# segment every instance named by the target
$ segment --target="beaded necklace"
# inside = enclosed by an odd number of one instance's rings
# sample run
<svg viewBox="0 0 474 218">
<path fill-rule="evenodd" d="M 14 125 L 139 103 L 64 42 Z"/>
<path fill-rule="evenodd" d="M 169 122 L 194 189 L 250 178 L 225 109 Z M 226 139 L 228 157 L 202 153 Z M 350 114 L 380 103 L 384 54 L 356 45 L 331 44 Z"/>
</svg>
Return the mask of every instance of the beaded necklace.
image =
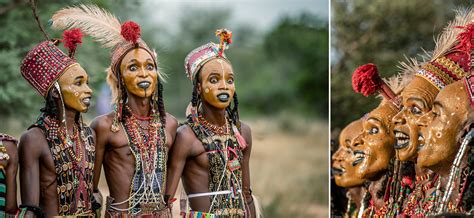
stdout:
<svg viewBox="0 0 474 218">
<path fill-rule="evenodd" d="M 231 194 L 224 194 L 209 196 L 211 204 L 208 212 L 218 216 L 233 217 L 245 217 L 249 214 L 245 208 L 244 198 L 242 191 L 242 178 L 241 163 L 243 160 L 243 154 L 230 122 L 226 116 L 226 124 L 218 129 L 214 128 L 200 115 L 191 115 L 187 119 L 185 125 L 189 125 L 206 150 L 209 162 L 209 191 L 213 192 L 230 190 Z"/>
<path fill-rule="evenodd" d="M 10 141 L 16 144 L 18 142 L 14 138 L 8 135 L 0 133 L 0 161 L 4 161 L 7 162 L 10 158 L 7 152 L 7 150 L 4 144 L 2 143 L 5 141 Z M 2 163 L 0 166 L 0 198 L 6 199 L 7 181 L 6 183 L 7 175 L 5 169 L 7 166 L 7 164 L 3 165 Z M 6 217 L 5 209 L 6 203 L 5 199 L 4 201 L 0 201 L 0 217 Z"/>
<path fill-rule="evenodd" d="M 60 216 L 92 214 L 91 206 L 91 202 L 93 190 L 93 172 L 95 157 L 95 150 L 92 131 L 89 127 L 83 125 L 81 121 L 78 127 L 78 124 L 74 124 L 72 137 L 68 139 L 66 132 L 65 127 L 60 127 L 58 120 L 53 117 L 41 115 L 36 123 L 29 128 L 38 127 L 42 129 L 45 134 L 53 159 L 57 175 L 56 180 L 59 206 L 58 210 Z"/>
<path fill-rule="evenodd" d="M 164 190 L 166 179 L 166 165 L 168 150 L 166 143 L 166 136 L 164 127 L 160 121 L 159 113 L 152 112 L 151 116 L 143 117 L 134 114 L 128 106 L 124 106 L 124 111 L 122 125 L 128 138 L 130 148 L 135 159 L 135 170 L 130 189 L 129 198 L 122 202 L 113 203 L 112 208 L 119 211 L 127 211 L 132 214 L 146 213 L 150 213 L 163 210 L 166 206 L 164 200 Z M 127 202 L 128 200 L 128 209 L 122 209 L 113 207 Z M 149 122 L 145 125 L 141 124 L 142 121 Z"/>
</svg>

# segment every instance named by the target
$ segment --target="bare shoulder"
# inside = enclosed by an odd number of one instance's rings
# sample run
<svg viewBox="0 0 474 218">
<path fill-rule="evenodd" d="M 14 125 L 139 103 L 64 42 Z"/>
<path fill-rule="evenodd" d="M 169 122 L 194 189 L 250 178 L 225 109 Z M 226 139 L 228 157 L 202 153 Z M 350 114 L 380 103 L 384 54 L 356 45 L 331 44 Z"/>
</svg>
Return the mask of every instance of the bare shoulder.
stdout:
<svg viewBox="0 0 474 218">
<path fill-rule="evenodd" d="M 192 142 L 198 139 L 197 138 L 195 135 L 193 130 L 187 125 L 182 125 L 178 127 L 177 132 L 177 137 L 176 135 L 177 141 L 179 138 L 179 141 L 184 142 Z"/>
<path fill-rule="evenodd" d="M 110 129 L 111 126 L 114 118 L 114 112 L 111 112 L 106 114 L 98 116 L 99 117 L 94 118 L 90 125 L 90 127 L 96 131 L 105 131 L 106 129 Z"/>
<path fill-rule="evenodd" d="M 167 112 L 165 117 L 166 121 L 166 125 L 167 129 L 172 130 L 176 130 L 178 125 L 178 122 L 176 118 L 172 115 L 168 113 Z"/>
<path fill-rule="evenodd" d="M 252 141 L 252 136 L 251 129 L 249 125 L 243 122 L 241 122 L 241 131 L 242 135 L 246 141 L 247 143 L 247 144 L 251 145 Z"/>
<path fill-rule="evenodd" d="M 21 135 L 18 147 L 19 153 L 20 155 L 23 154 L 30 156 L 30 155 L 35 156 L 40 155 L 42 150 L 46 149 L 49 150 L 49 149 L 46 138 L 43 132 L 40 128 L 36 127 L 33 127 L 25 132 Z"/>
</svg>

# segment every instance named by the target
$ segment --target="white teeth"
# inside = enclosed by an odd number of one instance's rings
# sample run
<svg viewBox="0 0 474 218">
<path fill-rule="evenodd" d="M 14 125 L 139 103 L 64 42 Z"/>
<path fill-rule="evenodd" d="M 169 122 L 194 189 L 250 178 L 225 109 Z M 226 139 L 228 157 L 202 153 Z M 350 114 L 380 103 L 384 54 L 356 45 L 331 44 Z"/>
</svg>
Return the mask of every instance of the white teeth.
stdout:
<svg viewBox="0 0 474 218">
<path fill-rule="evenodd" d="M 84 100 L 83 98 L 83 103 L 87 103 L 85 104 L 90 103 L 90 98 L 85 98 Z"/>
<path fill-rule="evenodd" d="M 356 153 L 358 154 L 355 154 L 356 159 L 363 159 L 365 157 L 364 154 L 360 153 Z"/>
<path fill-rule="evenodd" d="M 408 139 L 409 138 L 408 135 L 405 134 L 401 132 L 397 132 L 396 131 L 395 136 L 398 140 L 404 139 Z"/>
</svg>

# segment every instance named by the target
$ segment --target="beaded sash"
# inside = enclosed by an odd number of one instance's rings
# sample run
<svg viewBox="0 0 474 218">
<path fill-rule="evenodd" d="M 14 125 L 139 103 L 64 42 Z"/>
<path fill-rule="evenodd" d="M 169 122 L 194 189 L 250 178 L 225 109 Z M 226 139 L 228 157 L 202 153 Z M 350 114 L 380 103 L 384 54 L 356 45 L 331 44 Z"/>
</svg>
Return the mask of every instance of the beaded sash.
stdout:
<svg viewBox="0 0 474 218">
<path fill-rule="evenodd" d="M 188 116 L 188 120 L 185 124 L 191 128 L 197 137 L 202 143 L 206 151 L 210 166 L 209 169 L 209 191 L 212 192 L 225 191 L 230 190 L 231 194 L 222 194 L 209 196 L 211 203 L 209 212 L 218 216 L 239 217 L 244 217 L 246 213 L 243 194 L 240 190 L 242 190 L 242 176 L 241 165 L 243 158 L 243 154 L 236 138 L 230 127 L 230 134 L 223 135 L 219 135 L 197 122 L 194 122 L 191 116 Z"/>
<path fill-rule="evenodd" d="M 93 197 L 93 172 L 95 157 L 95 150 L 92 131 L 90 128 L 84 125 L 79 140 L 84 140 L 84 147 L 78 145 L 76 149 L 82 149 L 82 157 L 78 158 L 72 156 L 69 149 L 75 149 L 67 145 L 64 142 L 59 129 L 59 121 L 51 117 L 47 116 L 41 115 L 35 124 L 29 128 L 36 127 L 42 129 L 46 137 L 53 159 L 55 167 L 58 199 L 59 206 L 58 210 L 60 216 L 64 216 L 82 214 L 92 214 L 91 205 L 91 200 Z"/>
<path fill-rule="evenodd" d="M 5 169 L 6 165 L 0 165 L 0 217 L 4 217 L 6 216 L 5 212 L 6 202 L 6 188 L 7 190 L 6 183 L 6 173 Z M 6 147 L 4 146 L 3 141 L 11 141 L 15 143 L 16 145 L 17 141 L 14 138 L 5 134 L 0 134 L 0 161 L 8 161 L 9 157 L 7 153 Z"/>
<path fill-rule="evenodd" d="M 129 207 L 127 211 L 131 214 L 146 213 L 152 213 L 163 210 L 167 207 L 164 201 L 164 190 L 166 179 L 166 166 L 168 151 L 166 144 L 166 138 L 165 129 L 159 120 L 158 114 L 150 120 L 151 124 L 147 135 L 137 127 L 133 125 L 134 120 L 133 116 L 129 113 L 124 116 L 123 128 L 127 135 L 131 151 L 135 160 L 135 171 L 132 180 L 128 202 Z M 156 125 L 155 132 L 152 125 Z M 139 138 L 144 141 L 136 139 Z"/>
</svg>

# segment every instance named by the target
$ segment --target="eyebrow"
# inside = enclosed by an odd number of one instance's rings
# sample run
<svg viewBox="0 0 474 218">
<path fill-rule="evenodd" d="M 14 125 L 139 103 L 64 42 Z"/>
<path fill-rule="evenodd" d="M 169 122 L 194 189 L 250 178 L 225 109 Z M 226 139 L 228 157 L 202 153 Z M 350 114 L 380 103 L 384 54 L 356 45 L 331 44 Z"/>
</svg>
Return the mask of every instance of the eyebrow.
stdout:
<svg viewBox="0 0 474 218">
<path fill-rule="evenodd" d="M 423 99 L 414 97 L 411 97 L 407 99 L 407 103 L 409 101 L 421 102 L 423 106 L 423 107 L 428 108 L 429 108 L 427 104 Z"/>
<path fill-rule="evenodd" d="M 379 119 L 374 117 L 370 117 L 366 120 L 368 121 L 371 120 L 381 123 L 383 122 Z"/>
<path fill-rule="evenodd" d="M 439 108 L 444 108 L 444 106 L 438 101 L 436 101 L 433 103 L 433 107 L 436 106 L 441 107 Z"/>
<path fill-rule="evenodd" d="M 78 80 L 86 78 L 84 76 L 80 75 L 81 76 L 77 76 L 74 80 Z"/>
</svg>

